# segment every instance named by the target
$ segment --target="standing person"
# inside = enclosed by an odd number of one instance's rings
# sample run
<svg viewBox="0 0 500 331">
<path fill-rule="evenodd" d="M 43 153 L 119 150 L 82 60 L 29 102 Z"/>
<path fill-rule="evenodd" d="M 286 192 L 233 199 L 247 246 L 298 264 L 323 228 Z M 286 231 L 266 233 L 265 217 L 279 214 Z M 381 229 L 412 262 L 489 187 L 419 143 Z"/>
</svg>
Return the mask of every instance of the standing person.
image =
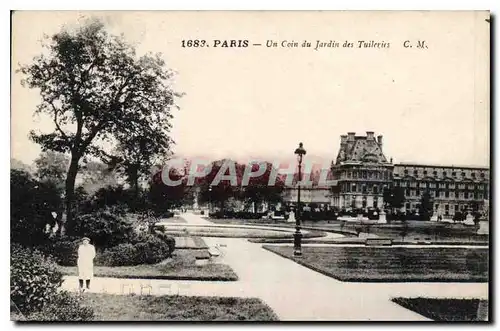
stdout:
<svg viewBox="0 0 500 331">
<path fill-rule="evenodd" d="M 81 244 L 78 249 L 78 258 L 77 262 L 78 270 L 80 291 L 83 292 L 85 291 L 84 284 L 84 279 L 86 289 L 88 290 L 90 286 L 90 281 L 93 276 L 93 261 L 95 257 L 95 247 L 90 244 L 90 238 L 84 237 Z"/>
</svg>

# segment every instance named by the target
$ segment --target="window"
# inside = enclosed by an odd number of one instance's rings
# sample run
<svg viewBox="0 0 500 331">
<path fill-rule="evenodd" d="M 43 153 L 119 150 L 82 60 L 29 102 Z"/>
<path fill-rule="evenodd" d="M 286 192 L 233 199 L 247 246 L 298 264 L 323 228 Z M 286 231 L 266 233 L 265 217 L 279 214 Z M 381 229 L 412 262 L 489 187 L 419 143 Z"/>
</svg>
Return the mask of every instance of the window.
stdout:
<svg viewBox="0 0 500 331">
<path fill-rule="evenodd" d="M 420 190 L 416 190 L 416 195 L 419 196 L 420 196 Z"/>
<path fill-rule="evenodd" d="M 405 190 L 405 195 L 408 196 L 410 195 L 410 190 L 408 189 Z"/>
<path fill-rule="evenodd" d="M 462 172 L 462 177 L 466 177 L 466 173 L 464 172 Z"/>
<path fill-rule="evenodd" d="M 449 186 L 450 189 L 455 189 L 455 184 L 454 183 L 450 183 Z"/>
<path fill-rule="evenodd" d="M 435 204 L 435 210 L 438 210 L 439 208 L 439 204 Z"/>
<path fill-rule="evenodd" d="M 471 175 L 472 178 L 476 178 L 476 173 L 472 172 Z"/>
<path fill-rule="evenodd" d="M 378 186 L 377 185 L 373 185 L 373 192 L 374 194 L 378 194 Z"/>
<path fill-rule="evenodd" d="M 464 192 L 459 192 L 459 197 L 460 199 L 464 199 Z"/>
<path fill-rule="evenodd" d="M 421 182 L 419 186 L 421 187 L 419 188 L 426 188 L 427 187 L 427 183 L 425 182 Z"/>
<path fill-rule="evenodd" d="M 356 172 L 358 171 L 353 171 L 353 178 L 357 178 L 358 173 Z"/>
<path fill-rule="evenodd" d="M 410 182 L 410 187 L 416 187 L 417 185 L 417 183 L 415 182 Z"/>
<path fill-rule="evenodd" d="M 436 176 L 437 176 L 437 171 L 433 171 L 433 175 Z"/>
<path fill-rule="evenodd" d="M 414 170 L 414 172 L 413 173 L 415 177 L 418 177 L 418 170 Z"/>
<path fill-rule="evenodd" d="M 440 191 L 439 197 L 442 198 L 446 197 L 445 196 L 445 192 L 444 191 Z"/>
<path fill-rule="evenodd" d="M 473 184 L 469 184 L 468 189 L 470 190 L 474 190 L 474 185 Z"/>
<path fill-rule="evenodd" d="M 411 190 L 411 196 L 415 196 L 415 192 L 416 194 L 415 190 Z"/>
<path fill-rule="evenodd" d="M 465 184 L 459 184 L 459 189 L 465 189 Z"/>
<path fill-rule="evenodd" d="M 425 169 L 423 172 L 424 177 L 425 176 L 427 175 L 427 171 Z"/>
<path fill-rule="evenodd" d="M 450 198 L 455 198 L 455 192 L 452 191 L 450 192 L 449 193 Z"/>
<path fill-rule="evenodd" d="M 440 183 L 439 186 L 439 188 L 444 189 L 446 188 L 446 183 Z"/>
<path fill-rule="evenodd" d="M 478 193 L 478 199 L 483 199 L 483 194 L 482 193 Z"/>
<path fill-rule="evenodd" d="M 348 173 L 348 177 L 349 179 L 352 178 L 352 173 L 350 170 Z"/>
<path fill-rule="evenodd" d="M 400 186 L 402 187 L 406 187 L 407 186 L 407 182 L 403 182 L 405 181 L 401 182 Z"/>
<path fill-rule="evenodd" d="M 449 198 L 449 191 L 445 191 L 445 197 L 448 198 Z"/>
</svg>

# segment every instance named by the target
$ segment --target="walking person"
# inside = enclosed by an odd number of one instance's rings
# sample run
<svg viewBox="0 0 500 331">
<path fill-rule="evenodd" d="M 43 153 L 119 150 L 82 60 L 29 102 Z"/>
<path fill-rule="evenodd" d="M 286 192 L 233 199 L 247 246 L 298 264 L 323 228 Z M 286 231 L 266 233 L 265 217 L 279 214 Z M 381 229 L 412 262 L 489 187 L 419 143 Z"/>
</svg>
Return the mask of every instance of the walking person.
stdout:
<svg viewBox="0 0 500 331">
<path fill-rule="evenodd" d="M 96 255 L 94 246 L 90 244 L 90 238 L 84 237 L 81 244 L 78 249 L 78 258 L 77 262 L 78 270 L 79 282 L 80 292 L 84 292 L 86 288 L 88 291 L 90 288 L 90 281 L 93 276 L 93 261 Z M 85 289 L 84 286 L 84 280 L 85 282 Z"/>
</svg>

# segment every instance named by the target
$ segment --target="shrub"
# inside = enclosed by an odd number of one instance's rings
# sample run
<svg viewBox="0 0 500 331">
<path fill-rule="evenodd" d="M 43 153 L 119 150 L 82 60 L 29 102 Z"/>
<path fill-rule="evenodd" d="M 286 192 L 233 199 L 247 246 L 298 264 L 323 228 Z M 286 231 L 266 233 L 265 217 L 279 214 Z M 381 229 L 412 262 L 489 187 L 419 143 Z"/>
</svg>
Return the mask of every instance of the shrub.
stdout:
<svg viewBox="0 0 500 331">
<path fill-rule="evenodd" d="M 101 253 L 97 255 L 96 262 L 97 265 L 115 266 L 129 266 L 143 264 L 153 264 L 158 263 L 171 256 L 171 254 L 175 248 L 175 239 L 167 236 L 145 235 L 139 235 L 134 237 L 133 241 L 130 243 L 125 243 L 106 249 Z"/>
<path fill-rule="evenodd" d="M 28 249 L 14 244 L 11 250 L 11 285 L 10 289 L 11 299 L 22 314 L 28 314 L 39 310 L 56 295 L 58 289 L 62 283 L 62 276 L 56 264 L 42 255 L 39 251 Z"/>
<path fill-rule="evenodd" d="M 157 234 L 157 236 L 166 243 L 169 249 L 169 256 L 171 256 L 175 249 L 176 245 L 175 238 L 168 235 L 164 233 L 161 233 Z"/>
<path fill-rule="evenodd" d="M 136 246 L 130 243 L 124 243 L 111 248 L 106 249 L 101 253 L 97 254 L 95 261 L 95 265 L 115 266 L 119 266 L 136 265 L 138 260 L 138 252 Z"/>
<path fill-rule="evenodd" d="M 65 291 L 57 293 L 57 295 L 45 305 L 43 310 L 33 313 L 28 316 L 28 320 L 33 321 L 89 321 L 93 319 L 94 313 L 92 308 L 82 304 L 82 298 L 71 294 Z"/>
<path fill-rule="evenodd" d="M 35 179 L 27 172 L 18 170 L 11 170 L 11 179 L 10 184 L 11 200 L 10 209 L 11 229 L 10 234 L 12 242 L 20 243 L 25 246 L 29 246 L 44 245 L 48 237 L 45 228 L 47 224 L 53 225 L 54 220 L 50 212 L 59 211 L 62 205 L 62 201 L 60 192 L 54 183 L 48 182 L 40 182 Z"/>
<path fill-rule="evenodd" d="M 79 237 L 65 237 L 61 238 L 53 238 L 46 246 L 42 248 L 44 253 L 52 256 L 57 263 L 57 264 L 65 266 L 72 266 L 76 265 L 78 256 L 78 246 L 80 242 L 81 238 Z"/>
<path fill-rule="evenodd" d="M 68 234 L 80 237 L 86 236 L 90 238 L 95 246 L 100 247 L 112 247 L 125 242 L 129 242 L 131 237 L 134 236 L 133 225 L 125 219 L 124 215 L 120 209 L 116 208 L 109 208 L 105 210 L 100 210 L 90 214 L 80 215 L 75 219 L 75 223 L 71 229 L 68 229 Z"/>
</svg>

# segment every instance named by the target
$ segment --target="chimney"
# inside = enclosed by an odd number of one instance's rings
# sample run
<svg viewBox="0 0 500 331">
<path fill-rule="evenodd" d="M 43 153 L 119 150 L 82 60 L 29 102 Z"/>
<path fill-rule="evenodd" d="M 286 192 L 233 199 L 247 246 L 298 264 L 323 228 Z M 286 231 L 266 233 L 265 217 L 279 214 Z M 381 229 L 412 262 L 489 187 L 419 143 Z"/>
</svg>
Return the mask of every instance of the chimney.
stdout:
<svg viewBox="0 0 500 331">
<path fill-rule="evenodd" d="M 355 132 L 348 132 L 348 141 L 354 141 L 355 139 Z"/>
<path fill-rule="evenodd" d="M 366 131 L 367 139 L 368 140 L 374 140 L 374 132 L 372 131 Z"/>
<path fill-rule="evenodd" d="M 346 144 L 347 142 L 347 135 L 341 135 L 341 146 Z"/>
<path fill-rule="evenodd" d="M 381 148 L 383 144 L 383 137 L 384 136 L 380 135 L 377 137 L 377 141 L 380 146 Z"/>
</svg>

